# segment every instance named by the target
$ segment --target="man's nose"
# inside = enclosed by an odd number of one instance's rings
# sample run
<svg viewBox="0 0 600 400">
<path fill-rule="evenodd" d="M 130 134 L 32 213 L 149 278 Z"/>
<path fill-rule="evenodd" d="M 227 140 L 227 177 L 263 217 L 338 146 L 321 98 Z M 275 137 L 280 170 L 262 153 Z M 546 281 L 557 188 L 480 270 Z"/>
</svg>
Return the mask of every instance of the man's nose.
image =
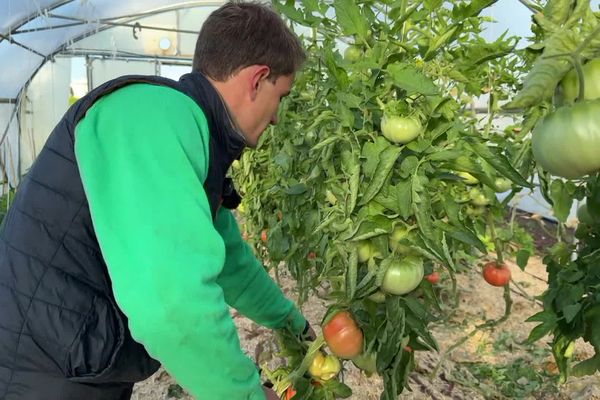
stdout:
<svg viewBox="0 0 600 400">
<path fill-rule="evenodd" d="M 275 114 L 273 114 L 270 120 L 270 122 L 272 125 L 276 125 L 278 121 L 278 117 L 276 112 Z"/>
</svg>

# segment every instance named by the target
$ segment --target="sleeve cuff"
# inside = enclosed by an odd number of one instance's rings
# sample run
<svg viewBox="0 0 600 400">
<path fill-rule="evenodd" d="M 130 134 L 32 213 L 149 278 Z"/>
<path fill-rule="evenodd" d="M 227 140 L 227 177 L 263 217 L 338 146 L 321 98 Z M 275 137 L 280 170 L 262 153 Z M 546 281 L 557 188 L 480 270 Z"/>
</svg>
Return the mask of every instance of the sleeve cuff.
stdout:
<svg viewBox="0 0 600 400">
<path fill-rule="evenodd" d="M 307 321 L 300 311 L 294 306 L 287 319 L 288 319 L 289 323 L 294 334 L 298 335 L 303 334 L 307 326 Z"/>
</svg>

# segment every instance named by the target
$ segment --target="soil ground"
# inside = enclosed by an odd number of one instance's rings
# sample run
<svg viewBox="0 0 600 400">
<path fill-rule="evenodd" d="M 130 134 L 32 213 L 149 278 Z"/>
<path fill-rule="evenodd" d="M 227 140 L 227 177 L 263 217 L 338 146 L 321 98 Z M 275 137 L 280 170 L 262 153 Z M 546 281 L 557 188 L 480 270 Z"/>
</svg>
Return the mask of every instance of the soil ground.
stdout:
<svg viewBox="0 0 600 400">
<path fill-rule="evenodd" d="M 547 277 L 544 265 L 539 257 L 532 257 L 524 272 L 514 262 L 507 262 L 513 274 L 512 297 L 514 304 L 509 318 L 493 330 L 477 332 L 453 352 L 442 356 L 449 347 L 472 331 L 473 327 L 489 319 L 498 319 L 504 313 L 503 289 L 491 287 L 482 279 L 478 268 L 473 268 L 472 272 L 458 277 L 460 292 L 460 307 L 446 322 L 433 325 L 433 332 L 440 345 L 440 353 L 417 352 L 417 367 L 410 377 L 410 391 L 406 391 L 398 398 L 403 400 L 440 399 L 470 400 L 479 399 L 549 399 L 600 400 L 600 375 L 578 378 L 570 378 L 566 384 L 558 385 L 556 366 L 545 342 L 541 341 L 533 345 L 522 344 L 535 324 L 523 322 L 542 308 L 534 298 L 545 290 Z M 162 368 L 148 380 L 136 385 L 133 396 L 133 400 L 158 400 L 175 399 L 192 400 Z M 253 359 L 258 345 L 268 349 L 274 341 L 271 331 L 261 327 L 232 311 L 243 349 Z M 345 363 L 344 382 L 353 389 L 352 400 L 378 400 L 382 384 L 377 376 L 367 378 L 350 363 Z M 553 243 L 553 225 L 537 217 L 520 214 L 519 220 L 535 238 L 536 247 L 541 252 Z M 303 312 L 310 321 L 320 321 L 326 309 L 326 303 L 313 295 L 303 306 Z M 295 298 L 293 279 L 280 271 L 280 285 L 290 298 Z M 593 349 L 584 342 L 577 342 L 574 358 L 583 360 L 593 354 Z M 440 368 L 435 369 L 441 359 Z M 442 289 L 445 282 L 442 275 Z"/>
</svg>

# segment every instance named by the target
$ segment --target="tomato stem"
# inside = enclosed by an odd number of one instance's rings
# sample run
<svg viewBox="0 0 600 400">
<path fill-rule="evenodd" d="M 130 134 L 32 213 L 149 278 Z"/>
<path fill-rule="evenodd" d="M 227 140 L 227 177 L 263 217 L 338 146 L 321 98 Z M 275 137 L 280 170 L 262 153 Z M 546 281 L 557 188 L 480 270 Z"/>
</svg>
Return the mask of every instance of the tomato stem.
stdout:
<svg viewBox="0 0 600 400">
<path fill-rule="evenodd" d="M 504 263 L 502 251 L 503 251 L 503 244 L 499 237 L 496 234 L 494 221 L 492 213 L 488 211 L 487 215 L 488 225 L 490 230 L 490 234 L 495 247 L 497 262 L 500 266 Z"/>
<path fill-rule="evenodd" d="M 304 358 L 299 367 L 289 374 L 289 379 L 293 382 L 304 375 L 309 368 L 315 356 L 320 349 L 325 343 L 325 339 L 322 333 L 317 336 L 317 338 L 310 345 Z"/>
<path fill-rule="evenodd" d="M 578 96 L 576 100 L 576 102 L 580 102 L 584 100 L 585 89 L 584 74 L 580 60 L 578 55 L 576 55 L 575 57 L 574 55 L 572 62 L 577 75 L 579 86 Z"/>
</svg>

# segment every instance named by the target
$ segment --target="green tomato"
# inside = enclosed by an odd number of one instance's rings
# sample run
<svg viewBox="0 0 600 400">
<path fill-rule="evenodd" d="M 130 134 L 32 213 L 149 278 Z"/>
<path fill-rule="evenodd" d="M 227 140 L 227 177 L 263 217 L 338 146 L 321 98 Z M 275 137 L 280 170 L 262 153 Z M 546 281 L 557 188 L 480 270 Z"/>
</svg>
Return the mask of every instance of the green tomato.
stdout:
<svg viewBox="0 0 600 400">
<path fill-rule="evenodd" d="M 385 138 L 394 143 L 399 144 L 405 144 L 415 139 L 423 130 L 423 128 L 419 120 L 413 117 L 391 116 L 384 116 L 381 122 L 381 130 Z"/>
<path fill-rule="evenodd" d="M 422 282 L 424 275 L 424 271 L 423 262 L 421 258 L 413 256 L 409 256 L 402 258 L 396 258 L 392 260 L 385 273 L 381 287 L 381 290 L 386 293 L 396 295 L 402 295 L 413 291 Z"/>
<path fill-rule="evenodd" d="M 486 211 L 486 207 L 484 206 L 476 206 L 468 205 L 466 209 L 466 214 L 471 217 L 478 217 L 483 215 Z"/>
<path fill-rule="evenodd" d="M 512 187 L 512 181 L 506 178 L 501 177 L 495 179 L 494 184 L 498 193 L 502 193 L 507 191 L 511 189 Z"/>
<path fill-rule="evenodd" d="M 594 59 L 582 66 L 584 77 L 584 100 L 592 100 L 600 98 L 600 59 Z M 557 105 L 570 104 L 574 103 L 578 96 L 579 90 L 579 81 L 575 69 L 568 72 L 560 83 L 557 96 L 555 100 Z"/>
<path fill-rule="evenodd" d="M 356 62 L 360 60 L 361 59 L 363 55 L 361 50 L 358 46 L 352 45 L 345 50 L 344 55 L 344 59 L 350 62 Z"/>
<path fill-rule="evenodd" d="M 367 297 L 370 300 L 376 303 L 384 303 L 386 299 L 385 296 L 386 296 L 385 293 L 382 292 L 378 290 Z"/>
<path fill-rule="evenodd" d="M 481 207 L 483 206 L 487 206 L 489 203 L 489 199 L 478 188 L 474 188 L 470 190 L 469 195 L 470 201 L 473 205 Z"/>
<path fill-rule="evenodd" d="M 410 241 L 410 239 L 414 234 L 411 229 L 403 225 L 397 225 L 392 232 L 389 237 L 389 245 L 390 249 L 398 254 L 402 254 L 406 255 L 413 252 L 412 248 L 406 244 L 400 243 L 403 241 Z"/>
<path fill-rule="evenodd" d="M 539 165 L 551 174 L 570 179 L 575 179 L 600 170 L 600 117 L 600 100 L 595 100 L 578 103 L 572 106 L 562 107 L 545 117 L 543 121 L 534 128 L 532 139 L 532 149 L 534 157 Z"/>
<path fill-rule="evenodd" d="M 358 246 L 358 262 L 366 262 L 375 257 L 379 257 L 380 255 L 375 246 L 371 242 L 367 241 L 361 241 Z"/>
</svg>

